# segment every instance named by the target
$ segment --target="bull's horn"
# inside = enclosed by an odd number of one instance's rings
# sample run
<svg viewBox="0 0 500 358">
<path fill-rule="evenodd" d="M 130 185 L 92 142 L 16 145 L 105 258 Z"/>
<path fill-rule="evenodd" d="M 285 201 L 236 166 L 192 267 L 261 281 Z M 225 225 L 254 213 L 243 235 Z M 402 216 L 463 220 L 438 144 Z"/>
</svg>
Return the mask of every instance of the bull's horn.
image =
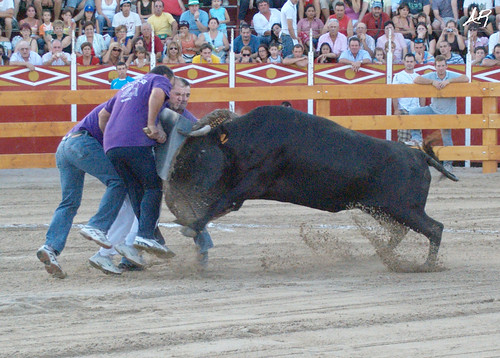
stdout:
<svg viewBox="0 0 500 358">
<path fill-rule="evenodd" d="M 206 135 L 210 132 L 211 128 L 211 126 L 207 124 L 208 125 L 206 125 L 199 129 L 191 132 L 190 131 L 189 136 L 194 136 L 194 137 L 198 136 L 202 136 Z"/>
</svg>

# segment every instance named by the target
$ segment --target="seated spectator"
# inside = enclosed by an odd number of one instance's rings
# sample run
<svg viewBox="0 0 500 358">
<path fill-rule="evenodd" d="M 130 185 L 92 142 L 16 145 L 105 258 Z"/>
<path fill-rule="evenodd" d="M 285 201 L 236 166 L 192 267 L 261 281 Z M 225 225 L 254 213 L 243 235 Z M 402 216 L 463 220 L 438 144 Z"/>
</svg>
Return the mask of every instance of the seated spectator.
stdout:
<svg viewBox="0 0 500 358">
<path fill-rule="evenodd" d="M 23 40 L 27 42 L 28 42 L 31 51 L 39 53 L 38 52 L 38 45 L 36 39 L 31 36 L 32 34 L 30 25 L 26 23 L 26 24 L 21 25 L 20 30 L 20 35 L 16 36 L 12 39 L 12 47 L 14 52 L 18 51 L 17 50 L 17 45 Z"/>
<path fill-rule="evenodd" d="M 359 19 L 363 19 L 369 12 L 368 9 L 370 9 L 370 12 L 374 7 L 375 2 L 381 4 L 379 5 L 383 13 L 387 15 L 390 20 L 393 15 L 393 5 L 392 5 L 394 2 L 394 8 L 397 9 L 397 7 L 402 0 L 396 0 L 392 1 L 386 0 L 388 1 L 380 0 L 367 0 L 362 2 Z"/>
<path fill-rule="evenodd" d="M 445 41 L 449 43 L 451 47 L 451 51 L 459 56 L 464 51 L 466 47 L 462 36 L 458 32 L 458 30 L 456 26 L 456 22 L 454 20 L 450 20 L 446 22 L 446 28 L 442 31 L 440 36 L 437 42 L 437 47 L 439 48 L 441 43 Z"/>
<path fill-rule="evenodd" d="M 110 42 L 110 46 L 111 48 L 111 43 L 117 43 L 122 50 L 123 56 L 128 56 L 132 48 L 132 43 L 131 39 L 127 36 L 127 30 L 125 25 L 120 25 L 116 27 L 115 28 L 115 37 L 112 38 Z"/>
<path fill-rule="evenodd" d="M 76 48 L 75 53 L 76 51 L 77 56 L 82 56 L 81 47 L 84 42 L 88 42 L 92 44 L 92 55 L 98 57 L 100 60 L 104 55 L 106 53 L 107 47 L 103 36 L 95 32 L 94 23 L 89 21 L 84 24 L 84 34 L 78 37 L 76 41 Z"/>
<path fill-rule="evenodd" d="M 392 63 L 395 64 L 399 64 L 403 63 L 402 60 L 401 61 L 398 57 L 397 58 L 395 53 L 396 51 L 396 43 L 393 41 L 387 41 L 384 48 L 385 56 L 385 57 L 388 62 L 389 52 L 392 52 Z M 391 47 L 389 50 L 389 45 L 391 45 Z"/>
<path fill-rule="evenodd" d="M 82 54 L 81 56 L 77 57 L 76 62 L 76 63 L 80 65 L 87 66 L 99 65 L 100 63 L 100 59 L 96 56 L 92 54 L 93 52 L 92 44 L 89 42 L 85 42 L 80 46 L 80 50 Z"/>
<path fill-rule="evenodd" d="M 141 25 L 141 36 L 144 42 L 144 46 L 149 53 L 153 53 L 152 26 L 146 22 Z M 154 52 L 156 55 L 156 61 L 158 62 L 160 61 L 164 46 L 160 38 L 155 35 L 154 38 Z"/>
<path fill-rule="evenodd" d="M 375 42 L 378 38 L 378 37 L 383 35 L 384 24 L 388 21 L 390 21 L 390 17 L 386 13 L 382 12 L 382 1 L 373 1 L 371 4 L 371 11 L 362 17 L 360 16 L 362 22 L 366 24 L 367 28 L 367 34 L 374 38 Z"/>
<path fill-rule="evenodd" d="M 48 51 L 48 47 L 45 46 L 45 37 L 47 34 L 50 35 L 53 33 L 53 25 L 51 21 L 51 17 L 52 15 L 50 10 L 46 9 L 44 9 L 42 13 L 42 23 L 39 28 L 39 37 L 37 40 L 38 45 L 39 53 L 43 53 L 47 51 Z"/>
<path fill-rule="evenodd" d="M 200 55 L 194 56 L 192 59 L 192 63 L 205 64 L 215 64 L 220 63 L 220 59 L 216 56 L 212 54 L 212 47 L 208 44 L 206 43 L 200 46 Z"/>
<path fill-rule="evenodd" d="M 126 31 L 126 37 L 129 39 L 139 36 L 142 22 L 138 14 L 131 11 L 131 0 L 120 0 L 120 7 L 121 11 L 117 13 L 113 16 L 112 25 L 116 32 L 117 27 L 124 24 Z"/>
<path fill-rule="evenodd" d="M 162 63 L 167 64 L 181 64 L 186 62 L 183 57 L 182 54 L 182 50 L 181 52 L 180 46 L 176 41 L 172 41 L 166 46 L 166 50 Z"/>
<path fill-rule="evenodd" d="M 17 52 L 13 53 L 10 59 L 10 66 L 23 66 L 27 67 L 30 71 L 34 71 L 36 66 L 42 66 L 42 60 L 38 53 L 31 50 L 29 43 L 25 40 L 21 40 L 17 47 Z"/>
<path fill-rule="evenodd" d="M 228 51 L 230 46 L 227 38 L 225 34 L 218 30 L 219 26 L 219 21 L 215 18 L 211 18 L 208 23 L 208 27 L 209 31 L 200 34 L 195 42 L 196 46 L 201 47 L 202 44 L 207 43 L 212 46 L 213 54 L 220 58 L 222 64 L 225 62 L 226 55 L 226 51 Z"/>
<path fill-rule="evenodd" d="M 480 47 L 487 48 L 489 39 L 487 37 L 483 36 L 483 32 L 479 31 L 479 27 L 476 23 L 472 23 L 468 26 L 468 30 L 467 34 L 471 36 L 470 37 L 466 42 L 467 45 L 471 44 L 469 51 L 472 54 L 476 53 L 475 52 L 475 48 Z"/>
<path fill-rule="evenodd" d="M 240 55 L 241 53 L 241 58 L 240 56 L 238 60 L 235 61 L 238 63 L 253 63 L 254 61 L 252 57 L 251 48 L 248 46 L 244 46 L 241 50 Z"/>
<path fill-rule="evenodd" d="M 97 15 L 96 16 L 99 24 L 100 34 L 104 34 L 105 27 L 110 36 L 113 36 L 114 33 L 112 23 L 114 17 L 116 13 L 120 12 L 119 4 L 119 0 L 96 0 L 95 4 L 96 10 Z"/>
<path fill-rule="evenodd" d="M 255 58 L 255 62 L 260 63 L 265 63 L 269 62 L 267 61 L 270 55 L 268 47 L 265 43 L 263 43 L 259 45 L 257 56 Z"/>
<path fill-rule="evenodd" d="M 272 41 L 269 47 L 269 56 L 267 60 L 268 63 L 272 63 L 277 64 L 282 63 L 282 56 L 281 56 L 279 47 L 278 43 Z"/>
<path fill-rule="evenodd" d="M 402 34 L 395 31 L 394 23 L 391 21 L 389 21 L 384 24 L 384 35 L 380 36 L 377 40 L 376 46 L 379 47 L 384 48 L 389 39 L 389 33 L 393 33 L 391 39 L 395 44 L 393 63 L 401 63 L 408 50 L 407 44 Z"/>
<path fill-rule="evenodd" d="M 37 39 L 39 31 L 40 24 L 41 26 L 41 21 L 36 18 L 36 10 L 34 6 L 33 5 L 29 5 L 26 10 L 26 18 L 22 19 L 19 23 L 20 27 L 24 24 L 28 24 L 30 26 L 33 37 Z"/>
<path fill-rule="evenodd" d="M 348 37 L 353 36 L 353 26 L 352 21 L 345 13 L 345 5 L 343 1 L 338 1 L 335 5 L 334 10 L 334 14 L 327 19 L 337 19 L 339 23 L 339 32 Z M 326 25 L 323 29 L 322 33 L 327 33 L 328 29 Z"/>
<path fill-rule="evenodd" d="M 446 41 L 442 41 L 439 46 L 439 50 L 441 55 L 445 58 L 447 64 L 464 64 L 464 60 L 461 56 L 451 52 L 451 48 L 450 44 Z"/>
<path fill-rule="evenodd" d="M 320 49 L 322 44 L 326 42 L 329 44 L 332 50 L 332 54 L 331 57 L 337 60 L 340 55 L 343 51 L 347 50 L 347 37 L 343 34 L 339 32 L 339 23 L 337 19 L 328 19 L 327 25 L 329 30 L 326 34 L 321 35 L 318 41 L 318 50 Z"/>
<path fill-rule="evenodd" d="M 140 17 L 142 22 L 144 23 L 145 22 L 152 16 L 153 12 L 153 5 L 154 1 L 152 0 L 138 0 L 137 3 L 137 12 Z"/>
<path fill-rule="evenodd" d="M 12 34 L 12 30 L 15 23 L 18 23 L 14 17 L 14 4 L 13 0 L 2 0 L 0 3 L 0 25 L 5 31 L 5 36 L 10 39 Z"/>
<path fill-rule="evenodd" d="M 319 19 L 321 14 L 321 7 L 320 0 L 299 0 L 298 3 L 298 11 L 299 21 L 303 19 L 307 16 L 306 13 L 306 8 L 310 5 L 312 5 L 314 9 L 315 15 L 316 18 Z"/>
<path fill-rule="evenodd" d="M 436 47 L 436 41 L 431 34 L 428 33 L 427 27 L 425 23 L 421 22 L 417 24 L 417 34 L 415 40 L 419 39 L 420 40 L 424 43 L 425 48 L 428 53 L 432 56 L 434 55 Z M 416 51 L 415 50 L 413 46 L 412 48 L 412 52 Z"/>
<path fill-rule="evenodd" d="M 72 49 L 71 36 L 64 34 L 63 31 L 64 24 L 62 20 L 57 20 L 53 22 L 54 32 L 51 34 L 46 34 L 45 39 L 45 43 L 47 44 L 49 52 L 51 49 L 51 44 L 53 40 L 57 40 L 61 41 L 63 47 L 63 51 L 70 54 L 72 53 Z"/>
<path fill-rule="evenodd" d="M 349 41 L 349 48 L 345 51 L 342 52 L 338 60 L 339 63 L 350 64 L 353 71 L 358 72 L 362 64 L 371 63 L 371 58 L 368 52 L 360 48 L 360 43 L 359 39 L 355 37 L 351 37 Z"/>
<path fill-rule="evenodd" d="M 76 29 L 76 22 L 73 18 L 72 12 L 69 8 L 65 8 L 62 12 L 61 16 L 63 20 L 63 33 L 71 36 L 72 32 Z"/>
<path fill-rule="evenodd" d="M 139 46 L 135 48 L 134 47 L 134 52 L 130 55 L 126 62 L 127 66 L 134 66 L 138 68 L 141 68 L 150 64 L 149 55 L 144 47 L 140 46 Z"/>
<path fill-rule="evenodd" d="M 154 7 L 152 16 L 149 17 L 147 21 L 153 29 L 155 34 L 162 40 L 166 42 L 168 37 L 171 40 L 176 33 L 177 35 L 178 26 L 177 22 L 170 13 L 164 11 L 164 5 L 162 0 L 154 0 Z"/>
<path fill-rule="evenodd" d="M 490 15 L 486 18 L 482 18 L 479 20 L 481 29 L 484 31 L 486 36 L 490 36 L 493 32 L 495 21 L 494 8 L 492 0 L 465 0 L 463 3 L 463 16 L 459 19 L 458 24 L 458 28 L 460 33 L 466 35 L 468 30 L 468 26 L 464 24 L 468 21 L 471 16 L 479 17 L 482 11 L 490 10 L 491 11 Z M 484 25 L 486 19 L 486 27 Z M 477 25 L 479 24 L 472 22 Z"/>
<path fill-rule="evenodd" d="M 188 10 L 182 13 L 181 18 L 180 16 L 180 21 L 186 21 L 189 25 L 189 31 L 197 36 L 202 32 L 206 32 L 208 29 L 208 22 L 209 18 L 208 13 L 203 10 L 199 9 L 199 0 L 188 0 Z"/>
<path fill-rule="evenodd" d="M 299 67 L 307 67 L 308 63 L 308 58 L 304 53 L 304 48 L 301 44 L 298 44 L 294 45 L 292 54 L 284 58 L 282 63 L 285 65 L 295 65 Z"/>
<path fill-rule="evenodd" d="M 70 65 L 71 61 L 71 58 L 69 54 L 62 51 L 62 46 L 61 41 L 55 39 L 52 43 L 51 50 L 42 56 L 42 64 L 46 66 L 57 66 Z"/>
<path fill-rule="evenodd" d="M 298 35 L 301 41 L 307 49 L 310 45 L 310 41 L 309 36 L 311 28 L 312 30 L 313 43 L 312 48 L 316 48 L 322 30 L 324 26 L 323 22 L 318 18 L 316 16 L 316 11 L 314 5 L 308 4 L 305 9 L 305 18 L 303 18 L 298 22 L 297 27 Z"/>
<path fill-rule="evenodd" d="M 0 65 L 4 66 L 9 65 L 10 60 L 9 57 L 6 53 L 6 51 L 3 45 L 0 44 Z"/>
<path fill-rule="evenodd" d="M 259 37 L 259 42 L 269 44 L 271 40 L 271 29 L 273 24 L 281 22 L 281 14 L 279 10 L 274 8 L 270 8 L 269 0 L 257 0 L 257 5 L 259 12 L 255 14 L 252 21 L 253 25 L 255 31 Z"/>
<path fill-rule="evenodd" d="M 384 48 L 376 47 L 374 51 L 374 56 L 372 60 L 373 63 L 376 64 L 383 65 L 381 64 L 386 64 L 386 56 Z"/>
<path fill-rule="evenodd" d="M 482 62 L 484 58 L 485 58 L 487 53 L 486 48 L 482 47 L 476 47 L 472 56 L 472 63 L 470 63 L 474 66 L 475 65 L 482 66 Z"/>
<path fill-rule="evenodd" d="M 427 52 L 425 47 L 424 40 L 420 38 L 416 38 L 413 45 L 414 49 L 415 60 L 416 64 L 421 64 L 434 63 L 434 58 L 428 51 Z"/>
<path fill-rule="evenodd" d="M 235 54 L 235 58 L 238 59 L 241 57 L 241 49 L 245 46 L 250 46 L 253 54 L 257 53 L 258 47 L 260 43 L 257 37 L 251 33 L 250 25 L 246 24 L 243 24 L 240 29 L 240 35 L 234 39 L 233 48 Z"/>
<path fill-rule="evenodd" d="M 119 62 L 124 62 L 124 58 L 123 51 L 119 43 L 117 42 L 112 42 L 110 45 L 108 50 L 102 58 L 102 64 L 108 65 L 112 65 L 116 66 Z"/>
<path fill-rule="evenodd" d="M 494 46 L 493 53 L 486 56 L 483 60 L 481 64 L 481 66 L 491 67 L 492 66 L 496 66 L 500 65 L 500 44 L 498 44 Z"/>
<path fill-rule="evenodd" d="M 33 3 L 36 9 L 36 12 L 38 16 L 38 18 L 42 18 L 43 10 L 44 9 L 50 9 L 54 16 L 54 18 L 53 16 L 54 21 L 59 19 L 61 15 L 62 4 L 62 0 L 33 0 Z"/>
<path fill-rule="evenodd" d="M 127 65 L 123 62 L 118 62 L 116 66 L 116 70 L 118 74 L 118 77 L 111 82 L 111 89 L 120 89 L 125 85 L 130 82 L 133 82 L 134 80 L 132 77 L 128 76 L 127 71 L 128 70 Z"/>
<path fill-rule="evenodd" d="M 283 58 L 292 54 L 293 48 L 293 39 L 288 35 L 283 33 L 280 23 L 276 23 L 272 25 L 271 42 L 275 42 L 279 47 L 280 53 Z"/>
<path fill-rule="evenodd" d="M 443 0 L 432 0 L 432 9 L 434 16 L 434 20 L 432 26 L 435 31 L 444 30 L 447 25 L 448 21 L 453 20 L 455 23 L 458 19 L 458 14 L 457 1 Z"/>
<path fill-rule="evenodd" d="M 417 15 L 417 19 L 416 24 L 422 23 L 426 26 L 427 32 L 429 35 L 433 35 L 433 29 L 431 23 L 430 17 L 426 15 L 426 14 L 422 12 Z"/>
<path fill-rule="evenodd" d="M 4 55 L 6 55 L 9 57 L 11 56 L 13 47 L 12 48 L 12 44 L 8 38 L 2 35 L 2 26 L 0 26 L 0 45 L 3 47 L 4 51 Z"/>
<path fill-rule="evenodd" d="M 371 36 L 367 34 L 367 25 L 362 22 L 357 22 L 355 26 L 355 36 L 360 40 L 361 48 L 362 49 L 366 51 L 370 54 L 370 57 L 373 57 L 374 52 L 375 48 L 375 41 Z"/>
<path fill-rule="evenodd" d="M 326 42 L 324 42 L 319 49 L 319 54 L 317 58 L 316 57 L 316 62 L 321 64 L 328 63 L 334 63 L 336 62 L 336 58 L 332 51 L 332 49 L 330 45 Z"/>
<path fill-rule="evenodd" d="M 95 32 L 99 34 L 103 33 L 101 32 L 99 28 L 99 22 L 97 21 L 94 7 L 91 5 L 86 5 L 84 9 L 84 13 L 82 19 L 79 21 L 78 26 L 78 34 L 80 37 L 83 33 L 83 31 L 84 27 L 87 22 L 91 22 L 94 26 Z"/>
<path fill-rule="evenodd" d="M 70 12 L 71 16 L 75 16 L 75 22 L 78 21 L 84 17 L 83 14 L 84 10 L 86 6 L 90 6 L 94 7 L 95 4 L 93 0 L 66 0 L 65 6 L 66 6 L 63 12 L 68 11 Z"/>
<path fill-rule="evenodd" d="M 209 17 L 218 19 L 219 23 L 219 27 L 218 30 L 223 33 L 227 36 L 227 28 L 226 24 L 230 23 L 230 19 L 229 14 L 225 8 L 221 6 L 222 4 L 222 0 L 212 0 L 212 6 L 210 10 L 209 11 Z"/>
<path fill-rule="evenodd" d="M 188 22 L 184 21 L 180 21 L 179 26 L 179 33 L 174 37 L 174 41 L 178 43 L 182 51 L 182 55 L 186 63 L 190 63 L 197 52 L 198 48 L 195 43 L 197 38 L 194 34 L 189 31 L 189 26 Z"/>
<path fill-rule="evenodd" d="M 397 32 L 402 34 L 405 39 L 412 40 L 416 35 L 413 20 L 409 15 L 410 12 L 409 5 L 405 2 L 398 6 L 397 15 L 393 17 L 392 21 L 393 21 L 395 28 Z"/>
</svg>

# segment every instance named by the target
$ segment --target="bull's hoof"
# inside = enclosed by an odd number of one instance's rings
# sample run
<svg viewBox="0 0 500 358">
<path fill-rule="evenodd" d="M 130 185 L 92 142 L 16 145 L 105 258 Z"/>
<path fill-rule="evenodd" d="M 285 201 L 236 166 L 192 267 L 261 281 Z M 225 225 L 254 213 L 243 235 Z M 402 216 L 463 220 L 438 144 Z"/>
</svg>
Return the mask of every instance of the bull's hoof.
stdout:
<svg viewBox="0 0 500 358">
<path fill-rule="evenodd" d="M 194 230 L 189 227 L 185 226 L 183 226 L 180 231 L 181 231 L 181 234 L 187 237 L 194 238 L 199 234 Z"/>
</svg>

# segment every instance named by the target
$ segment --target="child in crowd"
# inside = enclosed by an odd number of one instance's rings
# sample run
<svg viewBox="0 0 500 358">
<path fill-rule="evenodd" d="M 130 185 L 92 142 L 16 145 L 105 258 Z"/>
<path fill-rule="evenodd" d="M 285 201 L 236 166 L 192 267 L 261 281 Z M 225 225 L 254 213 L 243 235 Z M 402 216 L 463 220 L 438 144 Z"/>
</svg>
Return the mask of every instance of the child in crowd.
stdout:
<svg viewBox="0 0 500 358">
<path fill-rule="evenodd" d="M 51 21 L 52 14 L 50 10 L 45 8 L 42 12 L 42 23 L 39 28 L 39 37 L 44 38 L 46 34 L 51 35 L 53 32 L 53 25 Z"/>
<path fill-rule="evenodd" d="M 138 46 L 135 50 L 135 52 L 133 56 L 134 58 L 130 63 L 131 66 L 135 66 L 139 68 L 149 65 L 150 61 L 149 60 L 148 54 L 145 48 L 141 46 Z M 131 58 L 132 56 L 128 57 Z"/>
<path fill-rule="evenodd" d="M 270 55 L 267 60 L 268 63 L 273 63 L 277 64 L 282 63 L 282 58 L 280 53 L 279 46 L 276 42 L 272 42 L 269 47 L 269 51 Z"/>
<path fill-rule="evenodd" d="M 372 61 L 375 64 L 385 64 L 386 62 L 384 49 L 377 47 L 374 51 L 374 57 Z"/>
<path fill-rule="evenodd" d="M 225 8 L 221 6 L 222 2 L 222 0 L 212 0 L 212 7 L 209 11 L 210 17 L 217 18 L 219 21 L 219 25 L 218 30 L 222 32 L 223 34 L 227 35 L 227 29 L 226 24 L 230 22 L 230 18 L 228 13 L 226 9 Z"/>
<path fill-rule="evenodd" d="M 61 16 L 63 20 L 64 25 L 63 28 L 63 34 L 70 35 L 71 35 L 72 31 L 76 29 L 76 24 L 73 18 L 72 19 L 72 14 L 71 10 L 67 9 L 64 9 Z"/>
<path fill-rule="evenodd" d="M 473 67 L 475 65 L 480 66 L 483 60 L 486 56 L 487 55 L 486 50 L 486 49 L 487 48 L 479 46 L 481 47 L 477 47 L 474 49 L 474 53 L 472 55 L 472 63 Z"/>
</svg>

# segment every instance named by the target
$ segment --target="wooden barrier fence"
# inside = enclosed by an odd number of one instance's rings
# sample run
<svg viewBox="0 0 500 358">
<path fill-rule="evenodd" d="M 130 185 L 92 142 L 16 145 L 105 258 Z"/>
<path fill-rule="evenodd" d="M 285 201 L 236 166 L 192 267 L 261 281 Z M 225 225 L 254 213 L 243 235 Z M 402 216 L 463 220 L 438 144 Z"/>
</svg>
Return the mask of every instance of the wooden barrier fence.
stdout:
<svg viewBox="0 0 500 358">
<path fill-rule="evenodd" d="M 315 101 L 315 110 L 317 115 L 327 118 L 353 130 L 410 129 L 482 129 L 482 145 L 468 146 L 434 147 L 440 160 L 481 161 L 484 173 L 496 172 L 500 158 L 500 147 L 498 143 L 497 133 L 500 126 L 500 116 L 497 109 L 497 99 L 500 95 L 500 83 L 475 82 L 467 84 L 452 84 L 439 91 L 432 86 L 414 85 L 385 85 L 381 84 L 349 85 L 283 86 L 227 88 L 193 88 L 190 101 L 200 103 L 207 102 L 226 103 L 230 101 L 255 102 L 277 100 L 300 100 L 311 99 Z M 400 98 L 403 97 L 482 97 L 482 114 L 459 115 L 386 116 L 382 115 L 341 117 L 332 115 L 330 101 L 338 99 L 361 99 Z M 64 91 L 8 91 L 0 92 L 0 106 L 24 106 L 86 104 L 99 104 L 112 96 L 116 92 L 112 90 L 92 90 Z M 0 138 L 35 137 L 47 137 L 62 136 L 75 124 L 71 121 L 55 122 L 14 122 L 0 123 Z M 0 169 L 15 168 L 43 168 L 55 166 L 54 152 L 40 154 L 8 154 L 0 155 Z"/>
</svg>

